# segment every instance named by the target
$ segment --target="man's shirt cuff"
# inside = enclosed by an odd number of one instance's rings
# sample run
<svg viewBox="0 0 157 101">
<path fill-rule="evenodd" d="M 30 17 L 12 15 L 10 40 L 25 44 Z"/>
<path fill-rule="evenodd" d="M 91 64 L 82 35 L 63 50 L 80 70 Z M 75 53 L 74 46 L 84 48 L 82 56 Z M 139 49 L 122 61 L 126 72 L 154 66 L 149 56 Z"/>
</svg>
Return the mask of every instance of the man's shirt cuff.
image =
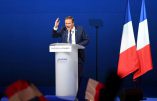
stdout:
<svg viewBox="0 0 157 101">
<path fill-rule="evenodd" d="M 55 25 L 53 29 L 56 31 L 58 30 L 58 27 L 55 27 Z"/>
</svg>

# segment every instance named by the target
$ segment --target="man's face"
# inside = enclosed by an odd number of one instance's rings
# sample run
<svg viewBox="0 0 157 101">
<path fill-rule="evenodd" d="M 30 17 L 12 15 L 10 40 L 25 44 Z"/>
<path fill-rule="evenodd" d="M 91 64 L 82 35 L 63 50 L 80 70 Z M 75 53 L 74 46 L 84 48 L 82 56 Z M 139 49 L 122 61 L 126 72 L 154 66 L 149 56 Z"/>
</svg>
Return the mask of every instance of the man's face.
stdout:
<svg viewBox="0 0 157 101">
<path fill-rule="evenodd" d="M 66 19 L 65 21 L 65 25 L 68 31 L 69 31 L 74 27 L 74 23 L 73 23 L 72 19 Z"/>
</svg>

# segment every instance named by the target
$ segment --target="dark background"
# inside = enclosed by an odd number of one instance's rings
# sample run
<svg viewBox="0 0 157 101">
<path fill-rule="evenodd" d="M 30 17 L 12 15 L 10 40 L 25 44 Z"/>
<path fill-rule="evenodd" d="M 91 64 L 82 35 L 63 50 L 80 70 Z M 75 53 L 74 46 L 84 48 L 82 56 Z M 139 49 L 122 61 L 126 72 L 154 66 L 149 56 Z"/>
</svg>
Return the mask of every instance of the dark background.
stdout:
<svg viewBox="0 0 157 101">
<path fill-rule="evenodd" d="M 54 59 L 54 53 L 49 53 L 49 45 L 52 43 L 59 42 L 59 39 L 53 39 L 51 36 L 51 31 L 53 27 L 55 19 L 59 17 L 61 21 L 60 26 L 64 24 L 64 18 L 70 15 L 74 17 L 75 21 L 75 25 L 79 25 L 83 26 L 88 34 L 90 41 L 89 45 L 86 48 L 86 60 L 84 70 L 84 76 L 90 77 L 95 79 L 96 55 L 95 56 L 96 51 L 95 46 L 96 48 L 96 29 L 89 24 L 91 19 L 97 19 L 102 20 L 103 26 L 99 28 L 98 37 L 98 76 L 98 80 L 102 82 L 104 81 L 106 76 L 111 69 L 117 70 L 117 67 L 121 40 L 122 30 L 125 18 L 125 11 L 127 0 L 0 0 L 0 87 L 5 87 L 14 81 L 21 79 L 28 80 L 34 83 L 38 86 L 55 88 Z M 143 87 L 145 96 L 157 96 L 156 92 L 157 78 L 157 72 L 156 68 L 157 64 L 157 51 L 156 47 L 157 43 L 157 32 L 156 28 L 157 24 L 157 0 L 146 0 L 146 7 L 148 22 L 151 47 L 153 61 L 153 65 L 154 69 L 146 74 L 142 76 L 142 87 Z M 137 37 L 137 33 L 140 13 L 141 1 L 143 0 L 130 0 L 130 4 L 133 23 L 135 38 Z M 124 83 L 125 87 L 134 87 L 132 79 L 132 74 L 126 78 Z"/>
</svg>

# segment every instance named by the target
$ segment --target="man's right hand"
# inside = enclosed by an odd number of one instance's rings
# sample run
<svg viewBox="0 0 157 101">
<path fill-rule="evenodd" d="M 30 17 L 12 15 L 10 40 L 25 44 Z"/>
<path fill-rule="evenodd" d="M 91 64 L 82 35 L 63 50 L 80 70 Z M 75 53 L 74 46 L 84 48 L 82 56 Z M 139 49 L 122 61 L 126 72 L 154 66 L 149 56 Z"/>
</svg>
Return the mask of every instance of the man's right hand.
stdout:
<svg viewBox="0 0 157 101">
<path fill-rule="evenodd" d="M 55 22 L 55 23 L 54 27 L 57 28 L 58 28 L 60 21 L 58 17 Z"/>
</svg>

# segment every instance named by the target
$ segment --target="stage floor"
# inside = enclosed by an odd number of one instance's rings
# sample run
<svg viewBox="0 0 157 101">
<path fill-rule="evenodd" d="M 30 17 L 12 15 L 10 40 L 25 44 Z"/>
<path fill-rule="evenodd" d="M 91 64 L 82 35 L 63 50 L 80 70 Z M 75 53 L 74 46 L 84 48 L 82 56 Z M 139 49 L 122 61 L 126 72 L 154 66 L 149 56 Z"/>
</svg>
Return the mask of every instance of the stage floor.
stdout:
<svg viewBox="0 0 157 101">
<path fill-rule="evenodd" d="M 70 101 L 74 101 L 74 97 L 60 97 L 60 98 L 53 95 L 47 95 L 45 96 L 48 101 Z M 157 101 L 157 98 L 150 98 L 144 97 L 147 99 L 145 100 L 140 100 L 143 101 Z M 3 97 L 0 101 L 7 101 L 9 100 L 5 97 Z M 114 101 L 120 101 L 120 99 L 118 98 Z M 65 99 L 66 99 L 67 100 L 65 100 Z"/>
</svg>

